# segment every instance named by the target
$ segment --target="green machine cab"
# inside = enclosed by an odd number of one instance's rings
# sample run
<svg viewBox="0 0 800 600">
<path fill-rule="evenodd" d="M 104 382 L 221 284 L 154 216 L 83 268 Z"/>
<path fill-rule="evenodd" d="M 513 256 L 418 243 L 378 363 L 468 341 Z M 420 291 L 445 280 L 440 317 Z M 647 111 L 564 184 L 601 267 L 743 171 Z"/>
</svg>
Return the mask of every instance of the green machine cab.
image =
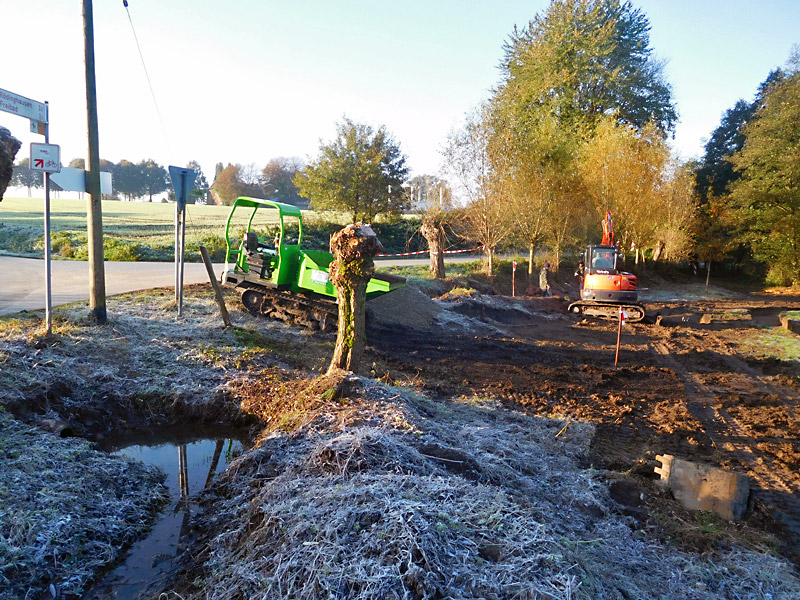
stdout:
<svg viewBox="0 0 800 600">
<path fill-rule="evenodd" d="M 278 202 L 248 197 L 239 197 L 233 204 L 226 223 L 226 264 L 221 280 L 224 285 L 238 289 L 243 303 L 248 310 L 287 321 L 297 322 L 313 329 L 329 330 L 335 325 L 337 312 L 335 287 L 329 282 L 329 266 L 334 256 L 326 251 L 303 250 L 301 244 L 303 235 L 302 214 L 298 207 Z M 377 274 L 369 281 L 366 292 L 368 299 L 387 293 L 405 284 L 405 278 L 388 275 Z"/>
</svg>

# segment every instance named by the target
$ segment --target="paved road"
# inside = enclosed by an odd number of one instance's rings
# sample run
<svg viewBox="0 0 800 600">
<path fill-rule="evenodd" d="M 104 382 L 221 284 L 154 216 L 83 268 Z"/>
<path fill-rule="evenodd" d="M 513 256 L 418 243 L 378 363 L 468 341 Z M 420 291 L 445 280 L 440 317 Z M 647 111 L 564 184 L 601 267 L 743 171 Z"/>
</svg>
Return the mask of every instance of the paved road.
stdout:
<svg viewBox="0 0 800 600">
<path fill-rule="evenodd" d="M 45 309 L 45 264 L 43 260 L 24 258 L 0 256 L 0 315 L 25 310 Z M 130 262 L 105 262 L 106 293 L 109 296 L 137 290 L 165 287 L 174 287 L 174 263 Z M 54 306 L 80 301 L 89 301 L 89 270 L 87 262 L 54 260 L 52 264 L 52 302 Z M 203 263 L 185 263 L 184 281 L 185 285 L 209 281 Z M 221 271 L 222 266 L 214 266 L 217 272 Z"/>
<path fill-rule="evenodd" d="M 16 257 L 0 256 L 0 315 L 26 310 L 45 309 L 45 265 L 43 260 Z M 112 262 L 106 261 L 105 266 L 106 290 L 107 296 L 140 290 L 174 286 L 174 262 Z M 53 260 L 51 264 L 52 272 L 52 305 L 56 306 L 81 301 L 89 301 L 89 271 L 87 262 L 75 261 Z M 184 284 L 208 282 L 207 271 L 202 263 L 185 263 Z M 428 256 L 417 258 L 384 258 L 376 260 L 376 266 L 400 266 L 429 264 Z M 446 256 L 447 263 L 472 261 L 480 257 L 476 254 Z M 224 267 L 220 263 L 214 266 L 218 278 Z"/>
</svg>

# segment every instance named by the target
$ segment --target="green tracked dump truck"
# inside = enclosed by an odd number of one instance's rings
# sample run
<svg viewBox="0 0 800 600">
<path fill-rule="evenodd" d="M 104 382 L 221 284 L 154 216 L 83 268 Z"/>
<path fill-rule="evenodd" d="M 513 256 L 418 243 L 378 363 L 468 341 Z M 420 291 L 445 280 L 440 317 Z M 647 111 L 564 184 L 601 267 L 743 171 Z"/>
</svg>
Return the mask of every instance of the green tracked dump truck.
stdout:
<svg viewBox="0 0 800 600">
<path fill-rule="evenodd" d="M 226 265 L 221 277 L 221 283 L 238 291 L 243 304 L 250 312 L 324 331 L 335 331 L 338 318 L 337 293 L 329 280 L 329 266 L 334 256 L 328 252 L 301 249 L 303 231 L 301 210 L 294 206 L 258 198 L 240 197 L 233 204 L 226 225 Z M 377 274 L 369 281 L 366 292 L 368 299 L 384 294 L 404 285 L 405 279 L 397 276 Z"/>
</svg>

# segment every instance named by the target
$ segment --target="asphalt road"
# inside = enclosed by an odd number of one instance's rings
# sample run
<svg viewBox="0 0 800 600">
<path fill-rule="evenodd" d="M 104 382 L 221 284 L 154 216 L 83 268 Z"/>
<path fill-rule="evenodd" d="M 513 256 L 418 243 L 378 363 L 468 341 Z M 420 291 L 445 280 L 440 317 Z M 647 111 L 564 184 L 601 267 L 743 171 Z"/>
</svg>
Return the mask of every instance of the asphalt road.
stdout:
<svg viewBox="0 0 800 600">
<path fill-rule="evenodd" d="M 45 264 L 43 260 L 16 257 L 0 256 L 0 315 L 26 310 L 44 309 L 46 304 L 45 289 Z M 139 290 L 174 286 L 174 262 L 110 262 L 105 262 L 106 295 L 110 296 Z M 51 295 L 53 306 L 89 300 L 89 270 L 87 262 L 75 261 L 53 260 L 51 264 L 52 278 Z M 208 282 L 208 276 L 203 263 L 185 263 L 184 284 Z M 375 265 L 394 266 L 428 264 L 428 256 L 420 258 L 390 259 L 377 259 Z M 453 255 L 446 258 L 447 262 L 461 262 L 475 260 L 478 255 Z M 214 265 L 215 272 L 218 278 L 224 265 Z"/>
<path fill-rule="evenodd" d="M 25 310 L 44 309 L 46 304 L 45 287 L 45 260 L 0 256 L 0 315 Z M 105 262 L 106 296 L 145 289 L 175 286 L 174 263 L 130 262 Z M 56 306 L 89 299 L 89 263 L 82 261 L 52 260 L 51 264 L 52 280 L 51 291 L 52 305 Z M 208 276 L 203 263 L 185 263 L 184 284 L 207 282 Z M 215 264 L 215 270 L 218 274 L 223 267 Z"/>
</svg>

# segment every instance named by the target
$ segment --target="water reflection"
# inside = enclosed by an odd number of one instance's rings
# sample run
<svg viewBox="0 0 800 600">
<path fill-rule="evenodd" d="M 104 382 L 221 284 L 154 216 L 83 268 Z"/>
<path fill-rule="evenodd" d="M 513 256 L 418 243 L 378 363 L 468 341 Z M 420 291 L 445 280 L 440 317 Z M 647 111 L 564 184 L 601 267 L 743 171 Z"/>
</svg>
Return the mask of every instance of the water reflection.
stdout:
<svg viewBox="0 0 800 600">
<path fill-rule="evenodd" d="M 215 476 L 226 468 L 230 460 L 242 453 L 244 444 L 233 437 L 220 437 L 196 439 L 174 432 L 163 432 L 155 442 L 151 433 L 149 441 L 133 438 L 115 441 L 115 446 L 104 448 L 116 455 L 123 455 L 161 468 L 167 476 L 165 482 L 170 494 L 170 503 L 157 517 L 152 529 L 147 537 L 133 544 L 123 563 L 111 571 L 96 584 L 84 598 L 91 600 L 109 599 L 134 600 L 149 588 L 156 590 L 169 569 L 172 559 L 182 551 L 191 516 L 197 513 L 196 497 L 199 493 L 211 484 Z M 164 441 L 165 436 L 172 441 Z"/>
</svg>

